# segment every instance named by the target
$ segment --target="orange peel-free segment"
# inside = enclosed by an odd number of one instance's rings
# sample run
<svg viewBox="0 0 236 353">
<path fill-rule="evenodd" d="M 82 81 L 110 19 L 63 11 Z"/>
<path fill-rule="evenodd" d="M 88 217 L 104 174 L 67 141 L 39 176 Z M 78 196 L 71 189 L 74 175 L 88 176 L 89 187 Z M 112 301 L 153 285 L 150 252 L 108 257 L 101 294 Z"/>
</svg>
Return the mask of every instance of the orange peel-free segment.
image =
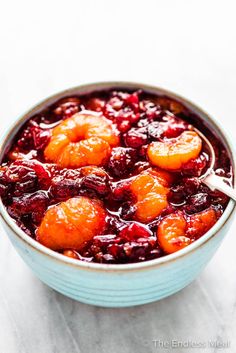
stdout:
<svg viewBox="0 0 236 353">
<path fill-rule="evenodd" d="M 165 140 L 162 142 L 153 142 L 149 145 L 147 153 L 151 163 L 156 166 L 157 166 L 166 170 L 170 170 L 174 171 L 176 170 L 180 170 L 183 165 L 192 159 L 197 158 L 201 150 L 202 146 L 202 140 L 196 132 L 192 131 L 184 131 L 181 135 L 176 138 Z"/>
<path fill-rule="evenodd" d="M 208 231 L 216 222 L 218 218 L 215 210 L 211 208 L 208 209 L 192 215 L 189 217 L 188 224 L 188 232 L 187 230 L 188 235 L 196 239 L 200 237 Z"/>
<path fill-rule="evenodd" d="M 169 254 L 177 251 L 187 246 L 191 243 L 191 239 L 185 235 L 187 227 L 187 223 L 183 215 L 180 212 L 175 214 L 171 214 L 165 217 L 159 224 L 157 232 L 157 236 L 159 244 L 164 251 Z"/>
<path fill-rule="evenodd" d="M 136 199 L 135 208 L 136 206 L 136 211 L 135 216 L 138 221 L 146 223 L 151 221 L 157 217 L 168 205 L 167 196 L 169 189 L 167 186 L 168 182 L 163 179 L 163 175 L 155 175 L 155 172 L 149 170 L 142 173 L 135 178 L 131 183 L 130 188 L 132 193 Z"/>
<path fill-rule="evenodd" d="M 208 231 L 216 222 L 218 218 L 215 210 L 211 208 L 205 210 L 195 214 L 187 216 L 184 216 L 182 212 L 174 213 L 167 216 L 161 221 L 158 227 L 157 234 L 158 241 L 163 250 L 167 253 L 172 253 L 177 251 L 185 247 L 200 237 Z"/>
<path fill-rule="evenodd" d="M 85 166 L 89 164 L 100 166 L 104 165 L 107 161 L 110 155 L 111 147 L 119 145 L 119 137 L 113 127 L 112 123 L 103 116 L 99 116 L 77 113 L 74 116 L 63 121 L 52 130 L 52 136 L 49 143 L 45 149 L 44 154 L 46 159 L 53 162 L 62 167 L 68 167 L 75 168 Z"/>
<path fill-rule="evenodd" d="M 86 197 L 75 197 L 50 208 L 46 213 L 38 229 L 36 238 L 40 243 L 53 250 L 70 249 L 74 249 L 78 250 L 82 248 L 85 242 L 91 240 L 96 235 L 100 234 L 105 230 L 106 222 L 105 220 L 106 216 L 106 212 L 99 201 L 90 199 Z"/>
</svg>

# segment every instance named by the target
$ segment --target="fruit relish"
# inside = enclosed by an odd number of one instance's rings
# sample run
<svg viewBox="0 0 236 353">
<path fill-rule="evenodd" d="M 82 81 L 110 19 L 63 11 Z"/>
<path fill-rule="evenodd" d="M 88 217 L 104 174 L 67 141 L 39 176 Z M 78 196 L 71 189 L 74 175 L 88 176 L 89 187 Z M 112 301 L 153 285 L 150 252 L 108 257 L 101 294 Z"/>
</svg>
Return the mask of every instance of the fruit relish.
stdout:
<svg viewBox="0 0 236 353">
<path fill-rule="evenodd" d="M 216 157 L 215 172 L 231 181 L 233 176 L 228 154 L 221 142 L 203 123 L 201 119 L 179 102 L 166 96 L 151 95 L 143 91 L 109 90 L 85 95 L 65 97 L 29 119 L 21 128 L 7 152 L 0 167 L 0 195 L 9 214 L 25 233 L 47 247 L 72 258 L 90 262 L 109 263 L 129 263 L 150 260 L 178 251 L 196 240 L 208 231 L 216 222 L 222 214 L 228 202 L 228 197 L 218 191 L 212 191 L 201 182 L 200 176 L 204 174 L 209 166 L 210 158 L 208 149 L 196 131 L 195 127 L 203 132 L 213 145 Z"/>
</svg>

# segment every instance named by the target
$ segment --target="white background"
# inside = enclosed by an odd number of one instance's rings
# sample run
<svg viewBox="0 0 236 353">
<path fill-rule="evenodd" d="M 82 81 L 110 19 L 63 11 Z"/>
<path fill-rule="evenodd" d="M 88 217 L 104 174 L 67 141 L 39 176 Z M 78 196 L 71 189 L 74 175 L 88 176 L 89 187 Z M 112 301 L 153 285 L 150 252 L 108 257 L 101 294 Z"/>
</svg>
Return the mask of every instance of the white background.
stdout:
<svg viewBox="0 0 236 353">
<path fill-rule="evenodd" d="M 151 83 L 174 91 L 194 101 L 219 120 L 236 141 L 235 119 L 236 81 L 236 10 L 234 1 L 193 0 L 97 1 L 30 1 L 0 1 L 0 130 L 1 134 L 7 126 L 28 108 L 47 96 L 65 88 L 83 83 L 108 80 L 121 80 Z M 52 291 L 38 281 L 14 251 L 2 230 L 0 240 L 0 353 L 105 352 L 157 352 L 152 340 L 157 339 L 168 340 L 172 339 L 191 340 L 206 343 L 210 340 L 231 341 L 231 348 L 224 351 L 236 352 L 235 328 L 236 324 L 236 222 L 217 254 L 199 278 L 185 290 L 160 302 L 133 309 L 110 310 L 100 309 L 77 303 Z M 210 352 L 215 350 L 207 347 L 201 351 Z"/>
</svg>

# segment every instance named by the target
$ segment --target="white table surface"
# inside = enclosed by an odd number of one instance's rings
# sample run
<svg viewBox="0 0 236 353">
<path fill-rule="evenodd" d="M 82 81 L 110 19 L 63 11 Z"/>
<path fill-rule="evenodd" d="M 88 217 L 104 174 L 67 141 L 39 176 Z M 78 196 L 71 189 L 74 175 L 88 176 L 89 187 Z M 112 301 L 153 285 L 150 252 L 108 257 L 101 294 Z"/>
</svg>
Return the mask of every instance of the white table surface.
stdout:
<svg viewBox="0 0 236 353">
<path fill-rule="evenodd" d="M 61 89 L 87 82 L 107 80 L 131 80 L 155 84 L 177 92 L 194 101 L 217 118 L 236 140 L 235 118 L 236 72 L 236 29 L 234 1 L 193 0 L 99 1 L 22 1 L 2 2 L 0 13 L 0 127 L 1 133 L 11 121 L 39 100 Z M 236 224 L 235 221 L 230 232 L 212 261 L 194 283 L 174 296 L 152 304 L 128 309 L 103 309 L 81 304 L 62 296 L 44 285 L 34 276 L 16 253 L 1 228 L 0 241 L 0 353 L 22 353 L 127 352 L 147 353 L 156 352 L 217 352 L 215 348 L 209 347 L 208 341 L 226 344 L 229 340 L 231 346 L 220 351 L 236 352 Z M 196 342 L 203 345 L 203 349 L 155 347 L 153 340 L 159 340 L 167 343 L 173 340 Z"/>
</svg>

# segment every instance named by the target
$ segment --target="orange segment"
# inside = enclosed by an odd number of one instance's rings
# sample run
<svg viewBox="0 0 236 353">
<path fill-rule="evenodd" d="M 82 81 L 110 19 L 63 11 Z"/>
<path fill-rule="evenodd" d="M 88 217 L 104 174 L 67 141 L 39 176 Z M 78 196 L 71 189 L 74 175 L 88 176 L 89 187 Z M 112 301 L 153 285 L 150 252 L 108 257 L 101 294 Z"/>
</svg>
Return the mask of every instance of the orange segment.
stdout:
<svg viewBox="0 0 236 353">
<path fill-rule="evenodd" d="M 50 141 L 44 152 L 45 158 L 50 161 L 57 163 L 61 167 L 81 167 L 90 164 L 92 164 L 100 166 L 106 163 L 111 151 L 111 147 L 119 145 L 119 136 L 112 123 L 104 117 L 78 113 L 74 115 L 74 116 L 63 121 L 52 130 L 52 136 Z"/>
<path fill-rule="evenodd" d="M 78 250 L 82 248 L 85 242 L 91 240 L 94 236 L 102 233 L 105 229 L 106 221 L 105 222 L 106 213 L 99 201 L 93 200 L 86 197 L 79 197 L 75 198 L 72 198 L 68 200 L 50 208 L 46 213 L 38 229 L 36 238 L 40 243 L 53 250 L 72 249 L 76 249 Z"/>
<path fill-rule="evenodd" d="M 167 186 L 168 182 L 164 179 L 163 175 L 157 174 L 153 170 L 149 169 L 136 177 L 131 183 L 130 188 L 132 193 L 136 199 L 136 215 L 137 220 L 145 223 L 151 221 L 157 217 L 168 205 L 167 198 L 167 194 L 169 190 Z"/>
<path fill-rule="evenodd" d="M 153 142 L 149 145 L 147 153 L 151 163 L 154 165 L 166 170 L 180 170 L 183 165 L 192 159 L 197 158 L 200 152 L 202 147 L 202 143 L 201 139 L 197 133 L 193 131 L 184 131 L 181 135 L 176 138 L 163 141 L 164 142 Z"/>
<path fill-rule="evenodd" d="M 188 235 L 196 239 L 198 238 L 207 232 L 216 222 L 218 218 L 217 217 L 215 210 L 211 208 L 208 209 L 203 211 L 199 213 L 191 215 L 189 218 L 188 223 Z"/>
<path fill-rule="evenodd" d="M 157 234 L 158 241 L 162 249 L 168 254 L 173 253 L 185 247 L 191 243 L 191 239 L 185 235 L 187 227 L 187 223 L 182 213 L 180 212 L 175 214 L 171 214 L 165 217 L 160 223 L 158 227 Z"/>
<path fill-rule="evenodd" d="M 102 166 L 102 165 L 106 164 L 110 154 L 110 148 L 109 144 L 105 141 L 98 137 L 92 137 L 81 141 L 77 143 L 72 143 L 68 144 L 58 156 L 56 163 L 62 167 L 68 167 L 75 168 L 90 165 Z"/>
</svg>

